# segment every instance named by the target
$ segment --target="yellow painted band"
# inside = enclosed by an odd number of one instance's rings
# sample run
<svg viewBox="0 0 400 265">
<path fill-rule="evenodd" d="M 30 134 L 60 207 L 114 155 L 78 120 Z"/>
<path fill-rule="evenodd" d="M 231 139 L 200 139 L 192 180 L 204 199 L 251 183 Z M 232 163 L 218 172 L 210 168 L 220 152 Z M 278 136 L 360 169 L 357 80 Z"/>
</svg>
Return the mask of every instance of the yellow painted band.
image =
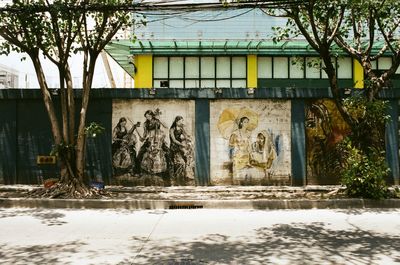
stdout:
<svg viewBox="0 0 400 265">
<path fill-rule="evenodd" d="M 257 72 L 258 74 L 257 65 L 257 56 L 255 55 L 247 55 L 247 87 L 250 88 L 257 88 Z"/>
<path fill-rule="evenodd" d="M 353 78 L 354 88 L 363 89 L 364 87 L 364 73 L 362 65 L 357 61 L 358 60 L 353 59 Z"/>
<path fill-rule="evenodd" d="M 135 84 L 135 88 L 152 88 L 153 86 L 153 79 L 152 75 L 153 71 L 153 56 L 150 54 L 145 54 L 143 55 L 136 55 L 135 57 L 135 61 L 136 73 L 134 77 Z"/>
</svg>

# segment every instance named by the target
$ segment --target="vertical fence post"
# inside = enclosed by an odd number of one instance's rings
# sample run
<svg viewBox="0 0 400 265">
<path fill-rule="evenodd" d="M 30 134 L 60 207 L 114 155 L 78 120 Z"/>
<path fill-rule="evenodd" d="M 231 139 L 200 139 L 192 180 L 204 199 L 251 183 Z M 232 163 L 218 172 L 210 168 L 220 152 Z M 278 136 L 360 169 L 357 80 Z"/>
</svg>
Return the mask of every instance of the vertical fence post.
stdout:
<svg viewBox="0 0 400 265">
<path fill-rule="evenodd" d="M 208 99 L 197 99 L 195 102 L 195 118 L 196 124 L 195 129 L 196 155 L 195 153 L 196 161 L 196 166 L 195 171 L 198 185 L 208 185 L 210 182 L 210 105 Z"/>
<path fill-rule="evenodd" d="M 297 186 L 301 186 L 306 184 L 306 143 L 305 120 L 305 103 L 303 99 L 295 99 L 291 101 L 291 151 L 292 179 L 292 185 Z"/>
</svg>

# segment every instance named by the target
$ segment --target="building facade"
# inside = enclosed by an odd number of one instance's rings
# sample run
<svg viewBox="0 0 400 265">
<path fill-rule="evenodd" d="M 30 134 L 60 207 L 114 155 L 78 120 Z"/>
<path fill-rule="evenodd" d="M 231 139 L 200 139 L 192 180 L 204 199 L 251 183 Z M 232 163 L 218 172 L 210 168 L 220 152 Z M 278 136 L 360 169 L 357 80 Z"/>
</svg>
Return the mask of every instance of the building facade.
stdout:
<svg viewBox="0 0 400 265">
<path fill-rule="evenodd" d="M 18 88 L 19 86 L 18 82 L 19 76 L 17 71 L 8 67 L 1 65 L 0 66 L 0 89 L 9 88 Z"/>
<path fill-rule="evenodd" d="M 128 74 L 134 77 L 134 89 L 93 89 L 88 119 L 102 124 L 106 129 L 104 134 L 88 141 L 87 169 L 90 177 L 110 184 L 129 185 L 289 185 L 339 184 L 340 180 L 336 165 L 340 155 L 336 147 L 349 131 L 333 103 L 328 80 L 318 56 L 304 40 L 298 39 L 276 43 L 272 41 L 272 26 L 282 25 L 284 21 L 267 16 L 259 10 L 235 10 L 227 12 L 211 11 L 180 15 L 158 13 L 149 15 L 148 27 L 134 28 L 138 41 L 116 40 L 107 46 L 106 51 Z M 41 166 L 36 163 L 37 156 L 51 151 L 51 136 L 46 115 L 43 109 L 39 91 L 26 92 L 6 90 L 0 93 L 0 106 L 7 115 L 1 115 L 1 148 L 6 151 L 1 154 L 0 179 L 5 183 L 36 183 L 58 171 L 56 166 Z M 389 101 L 391 119 L 386 128 L 386 141 L 387 161 L 391 169 L 390 183 L 399 183 L 398 113 L 399 83 L 396 76 L 390 87 L 381 93 L 381 97 Z M 357 62 L 343 54 L 334 59 L 340 87 L 345 97 L 364 87 L 363 69 Z M 390 57 L 382 57 L 374 66 L 377 71 L 387 69 L 392 63 Z M 36 112 L 37 123 L 33 126 L 26 117 L 27 112 Z M 5 159 L 15 156 L 15 162 Z"/>
<path fill-rule="evenodd" d="M 164 94 L 174 95 L 175 111 L 166 112 L 167 123 L 172 124 L 173 113 L 183 117 L 189 128 L 200 126 L 205 120 L 207 129 L 206 139 L 197 139 L 195 132 L 190 134 L 192 143 L 203 140 L 207 146 L 206 159 L 201 166 L 207 168 L 208 183 L 214 185 L 252 185 L 339 184 L 337 163 L 341 156 L 336 145 L 350 132 L 330 98 L 329 81 L 318 56 L 304 39 L 297 39 L 276 43 L 272 41 L 272 27 L 285 24 L 284 20 L 267 16 L 259 10 L 235 10 L 226 12 L 223 23 L 209 21 L 218 16 L 216 11 L 210 11 L 176 17 L 172 17 L 164 13 L 154 14 L 148 19 L 161 21 L 136 30 L 138 41 L 119 41 L 111 43 L 107 49 L 109 54 L 135 77 L 135 89 L 147 89 L 154 98 L 162 98 Z M 334 60 L 340 87 L 343 94 L 350 94 L 364 87 L 363 69 L 357 61 L 343 54 L 339 54 Z M 374 66 L 377 71 L 388 69 L 392 63 L 391 57 L 381 57 Z M 179 103 L 186 104 L 188 99 L 194 103 L 202 113 L 186 113 Z M 113 109 L 129 109 L 129 104 L 137 106 L 141 103 L 125 101 L 114 103 Z M 154 104 L 154 109 L 160 109 L 171 100 L 165 99 Z M 166 147 L 174 144 L 168 140 L 169 131 L 165 126 Z M 392 81 L 392 90 L 399 85 L 396 79 Z M 117 124 L 121 114 L 113 119 L 113 124 Z M 396 175 L 398 171 L 396 164 L 391 172 Z M 197 150 L 195 158 L 199 159 L 201 152 Z M 396 182 L 395 177 L 388 182 Z M 400 74 L 400 68 L 395 75 Z M 142 114 L 147 110 L 141 109 Z"/>
</svg>

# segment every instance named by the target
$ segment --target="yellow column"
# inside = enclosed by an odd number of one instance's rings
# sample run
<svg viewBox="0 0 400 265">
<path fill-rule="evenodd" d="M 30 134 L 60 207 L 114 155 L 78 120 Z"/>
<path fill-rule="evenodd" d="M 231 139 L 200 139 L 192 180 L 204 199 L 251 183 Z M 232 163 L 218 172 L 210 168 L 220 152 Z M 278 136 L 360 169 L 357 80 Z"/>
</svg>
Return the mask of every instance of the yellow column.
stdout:
<svg viewBox="0 0 400 265">
<path fill-rule="evenodd" d="M 257 88 L 257 76 L 258 72 L 257 67 L 257 56 L 255 55 L 247 55 L 247 87 L 250 88 Z"/>
<path fill-rule="evenodd" d="M 152 77 L 153 71 L 153 59 L 151 54 L 146 54 L 144 55 L 137 55 L 135 56 L 135 60 L 136 72 L 134 78 L 135 84 L 135 88 L 152 88 L 153 86 L 153 75 Z"/>
<path fill-rule="evenodd" d="M 364 73 L 362 65 L 357 61 L 358 60 L 353 59 L 353 78 L 354 88 L 363 89 L 364 87 Z"/>
</svg>

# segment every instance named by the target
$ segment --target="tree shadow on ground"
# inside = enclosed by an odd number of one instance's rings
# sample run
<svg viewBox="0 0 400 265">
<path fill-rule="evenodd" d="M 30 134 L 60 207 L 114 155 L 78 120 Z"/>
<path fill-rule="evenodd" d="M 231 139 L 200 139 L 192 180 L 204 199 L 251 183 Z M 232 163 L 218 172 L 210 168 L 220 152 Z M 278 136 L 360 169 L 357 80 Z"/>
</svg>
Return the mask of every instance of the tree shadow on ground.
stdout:
<svg viewBox="0 0 400 265">
<path fill-rule="evenodd" d="M 20 264 L 66 264 L 60 260 L 64 260 L 74 254 L 79 253 L 80 249 L 86 244 L 76 241 L 66 243 L 46 245 L 20 246 L 14 246 L 3 244 L 0 245 L 0 264 L 13 264 L 15 265 Z"/>
<path fill-rule="evenodd" d="M 226 264 L 382 264 L 382 259 L 394 263 L 400 262 L 400 237 L 392 235 L 375 233 L 354 227 L 350 230 L 334 230 L 318 222 L 309 224 L 297 223 L 288 225 L 278 224 L 271 227 L 267 227 L 256 230 L 253 236 L 235 237 L 217 234 L 212 234 L 199 238 L 195 241 L 185 242 L 176 238 L 166 238 L 149 240 L 138 255 L 125 260 L 119 264 Z M 140 240 L 136 237 L 135 241 Z M 146 238 L 141 240 L 145 242 Z"/>
<path fill-rule="evenodd" d="M 42 223 L 43 224 L 50 226 L 59 226 L 68 223 L 62 220 L 65 216 L 65 214 L 58 211 L 54 209 L 41 209 L 37 208 L 31 209 L 32 208 L 24 209 L 17 209 L 13 208 L 15 209 L 0 209 L 0 218 L 11 218 L 15 217 L 28 216 L 33 217 L 39 219 Z"/>
<path fill-rule="evenodd" d="M 400 209 L 388 208 L 355 208 L 353 209 L 335 209 L 335 212 L 343 213 L 349 215 L 358 215 L 366 213 L 385 214 L 385 213 L 392 214 L 396 211 L 399 215 L 400 213 Z"/>
</svg>

